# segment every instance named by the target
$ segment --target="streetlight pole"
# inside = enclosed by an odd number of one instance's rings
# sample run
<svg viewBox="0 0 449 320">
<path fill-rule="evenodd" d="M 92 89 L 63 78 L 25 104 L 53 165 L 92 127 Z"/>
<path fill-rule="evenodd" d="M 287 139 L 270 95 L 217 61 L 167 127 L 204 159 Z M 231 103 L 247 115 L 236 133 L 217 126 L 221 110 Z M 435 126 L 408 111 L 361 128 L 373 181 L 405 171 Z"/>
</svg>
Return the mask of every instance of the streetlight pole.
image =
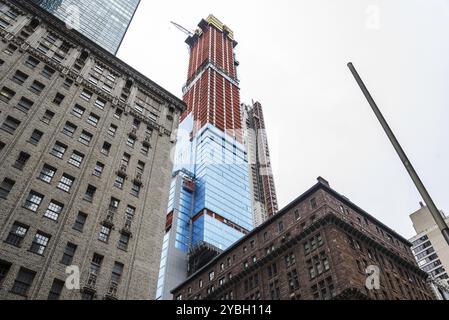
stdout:
<svg viewBox="0 0 449 320">
<path fill-rule="evenodd" d="M 408 172 L 416 187 L 424 200 L 441 232 L 448 244 L 449 244 L 449 228 L 444 219 L 418 175 L 398 141 L 378 107 L 352 63 L 347 63 L 350 70 L 365 96 L 367 100 L 395 149 Z"/>
</svg>

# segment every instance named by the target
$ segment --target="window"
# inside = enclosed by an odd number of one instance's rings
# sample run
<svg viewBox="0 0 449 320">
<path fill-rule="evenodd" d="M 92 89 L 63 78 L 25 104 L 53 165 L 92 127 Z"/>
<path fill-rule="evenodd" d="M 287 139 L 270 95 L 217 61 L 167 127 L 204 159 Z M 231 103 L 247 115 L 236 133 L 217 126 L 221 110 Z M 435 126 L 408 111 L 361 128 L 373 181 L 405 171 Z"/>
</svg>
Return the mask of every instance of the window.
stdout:
<svg viewBox="0 0 449 320">
<path fill-rule="evenodd" d="M 135 183 L 134 183 L 132 187 L 131 194 L 132 195 L 136 197 L 139 197 L 141 189 L 141 186 Z"/>
<path fill-rule="evenodd" d="M 47 300 L 59 300 L 63 289 L 65 285 L 65 282 L 57 279 L 55 279 L 50 290 Z"/>
<path fill-rule="evenodd" d="M 12 55 L 18 48 L 18 47 L 12 44 L 9 44 L 7 48 L 4 51 L 4 53 L 8 55 Z"/>
<path fill-rule="evenodd" d="M 114 137 L 117 131 L 118 127 L 115 125 L 111 124 L 109 128 L 108 133 L 110 136 Z"/>
<path fill-rule="evenodd" d="M 81 165 L 84 159 L 84 154 L 80 153 L 76 151 L 74 151 L 70 158 L 68 162 L 74 166 L 79 168 Z"/>
<path fill-rule="evenodd" d="M 13 286 L 11 290 L 12 293 L 22 296 L 26 296 L 34 280 L 34 278 L 36 274 L 35 272 L 24 268 L 20 268 L 19 272 Z"/>
<path fill-rule="evenodd" d="M 90 76 L 88 81 L 93 84 L 96 85 L 98 85 L 99 79 L 95 76 L 92 75 Z"/>
<path fill-rule="evenodd" d="M 39 51 L 43 54 L 45 54 L 43 55 L 47 54 L 50 49 L 49 47 L 41 43 L 41 45 L 40 43 L 37 49 Z"/>
<path fill-rule="evenodd" d="M 7 103 L 14 97 L 16 93 L 10 89 L 4 86 L 0 92 L 0 100 L 1 100 Z"/>
<path fill-rule="evenodd" d="M 312 210 L 316 209 L 317 207 L 317 205 L 316 198 L 312 198 L 310 201 L 310 206 Z"/>
<path fill-rule="evenodd" d="M 18 247 L 20 247 L 29 229 L 29 227 L 17 222 L 15 222 L 12 227 L 10 231 L 6 240 L 6 243 Z"/>
<path fill-rule="evenodd" d="M 128 205 L 126 211 L 126 219 L 128 219 L 132 220 L 134 218 L 135 214 L 136 208 L 132 207 L 133 206 Z"/>
<path fill-rule="evenodd" d="M 119 242 L 118 244 L 118 248 L 125 251 L 128 249 L 129 242 L 130 240 L 130 236 L 127 234 L 122 233 L 120 236 Z"/>
<path fill-rule="evenodd" d="M 122 109 L 118 109 L 118 107 L 115 112 L 114 117 L 117 119 L 121 119 L 121 118 L 123 114 L 123 110 Z"/>
<path fill-rule="evenodd" d="M 79 142 L 87 146 L 89 146 L 91 141 L 92 141 L 93 137 L 93 135 L 86 131 L 82 131 L 81 136 L 80 134 Z"/>
<path fill-rule="evenodd" d="M 103 260 L 104 257 L 100 255 L 95 253 L 93 256 L 91 263 L 90 269 L 90 273 L 96 275 L 98 275 L 101 268 L 101 267 Z"/>
<path fill-rule="evenodd" d="M 38 210 L 41 203 L 44 197 L 44 196 L 34 191 L 30 191 L 30 192 L 27 198 L 24 206 L 25 208 L 34 212 L 35 212 Z"/>
<path fill-rule="evenodd" d="M 14 134 L 14 133 L 19 126 L 21 122 L 18 120 L 10 116 L 8 116 L 5 120 L 1 127 L 1 129 L 5 131 L 10 134 Z"/>
<path fill-rule="evenodd" d="M 40 232 L 37 232 L 32 243 L 30 250 L 32 252 L 39 255 L 44 255 L 46 249 L 49 241 L 51 237 L 47 235 Z"/>
<path fill-rule="evenodd" d="M 209 281 L 213 281 L 215 277 L 215 272 L 213 271 L 212 270 L 209 274 Z"/>
<path fill-rule="evenodd" d="M 85 100 L 87 101 L 91 101 L 90 100 L 92 97 L 92 93 L 89 91 L 85 89 L 84 89 L 81 94 L 80 97 Z"/>
<path fill-rule="evenodd" d="M 71 113 L 73 115 L 79 118 L 81 118 L 83 115 L 85 111 L 85 108 L 81 107 L 81 106 L 76 104 L 73 109 Z"/>
<path fill-rule="evenodd" d="M 45 78 L 50 79 L 54 75 L 55 71 L 55 70 L 48 66 L 45 66 L 42 71 L 41 73 Z"/>
<path fill-rule="evenodd" d="M 34 93 L 39 95 L 45 88 L 45 85 L 35 80 L 32 84 L 30 88 L 28 89 Z"/>
<path fill-rule="evenodd" d="M 278 232 L 280 233 L 284 231 L 284 225 L 283 221 L 280 221 L 278 224 Z"/>
<path fill-rule="evenodd" d="M 109 241 L 110 231 L 111 233 L 111 228 L 105 226 L 101 226 L 99 238 L 100 241 L 107 243 Z"/>
<path fill-rule="evenodd" d="M 92 202 L 97 189 L 94 186 L 90 185 L 89 184 L 85 194 L 84 199 L 85 200 L 89 202 Z"/>
<path fill-rule="evenodd" d="M 34 130 L 28 142 L 34 145 L 38 145 L 38 144 L 42 138 L 43 137 L 43 133 L 42 132 L 38 130 Z"/>
<path fill-rule="evenodd" d="M 46 110 L 41 120 L 43 122 L 48 125 L 50 124 L 55 115 L 55 113 L 49 110 Z"/>
<path fill-rule="evenodd" d="M 63 133 L 68 136 L 71 137 L 74 135 L 77 129 L 77 126 L 70 122 L 66 122 L 63 129 Z"/>
<path fill-rule="evenodd" d="M 100 118 L 96 115 L 92 113 L 88 116 L 87 123 L 88 123 L 93 126 L 96 127 L 97 127 L 98 123 L 100 120 Z"/>
<path fill-rule="evenodd" d="M 63 174 L 60 181 L 58 185 L 58 188 L 66 192 L 70 192 L 72 186 L 73 186 L 75 179 L 75 178 L 67 174 Z"/>
<path fill-rule="evenodd" d="M 76 251 L 77 249 L 77 245 L 74 244 L 69 242 L 66 246 L 62 257 L 61 263 L 67 266 L 71 265 Z"/>
<path fill-rule="evenodd" d="M 17 110 L 18 109 L 23 112 L 26 113 L 30 110 L 34 103 L 34 102 L 24 97 L 22 97 L 19 102 L 17 106 Z"/>
<path fill-rule="evenodd" d="M 128 153 L 124 153 L 124 154 L 122 158 L 122 165 L 129 166 L 129 163 L 131 159 L 131 157 Z"/>
<path fill-rule="evenodd" d="M 31 56 L 29 56 L 25 63 L 25 65 L 32 69 L 35 69 L 39 64 L 41 62 L 37 59 Z"/>
<path fill-rule="evenodd" d="M 123 273 L 124 266 L 122 263 L 116 262 L 115 261 L 111 277 L 111 282 L 118 284 L 120 281 L 121 277 Z"/>
<path fill-rule="evenodd" d="M 134 148 L 136 141 L 136 139 L 132 137 L 128 137 L 127 142 L 127 146 L 128 146 L 132 148 Z"/>
<path fill-rule="evenodd" d="M 101 177 L 102 174 L 104 170 L 104 165 L 102 163 L 98 162 L 97 162 L 94 169 L 93 175 L 98 176 L 96 177 Z"/>
<path fill-rule="evenodd" d="M 50 203 L 46 212 L 44 215 L 44 217 L 51 219 L 49 220 L 57 221 L 63 209 L 64 205 L 60 203 L 53 200 Z"/>
<path fill-rule="evenodd" d="M 74 82 L 72 79 L 68 78 L 66 78 L 63 83 L 63 87 L 66 89 L 70 89 L 72 86 Z"/>
<path fill-rule="evenodd" d="M 30 156 L 29 154 L 24 152 L 20 152 L 19 156 L 16 161 L 14 165 L 13 164 L 14 168 L 15 168 L 19 170 L 23 170 L 23 169 L 30 158 Z"/>
<path fill-rule="evenodd" d="M 103 154 L 107 156 L 109 155 L 111 148 L 111 144 L 110 144 L 106 142 L 104 142 L 101 152 Z"/>
<path fill-rule="evenodd" d="M 51 152 L 51 154 L 58 158 L 62 159 L 67 149 L 67 146 L 60 143 L 61 142 L 56 142 Z"/>
<path fill-rule="evenodd" d="M 12 180 L 8 178 L 5 178 L 1 184 L 0 187 L 0 198 L 5 199 L 7 199 L 8 196 L 15 184 L 15 181 Z"/>
<path fill-rule="evenodd" d="M 134 118 L 133 124 L 133 128 L 135 129 L 139 129 L 141 124 L 141 122 L 139 120 L 135 119 Z"/>
<path fill-rule="evenodd" d="M 3 281 L 6 277 L 11 267 L 11 263 L 10 263 L 0 260 L 0 286 L 2 285 Z"/>
<path fill-rule="evenodd" d="M 145 167 L 145 163 L 141 161 L 139 161 L 137 167 L 137 172 L 141 174 L 145 173 L 144 172 Z"/>
<path fill-rule="evenodd" d="M 65 96 L 60 93 L 57 93 L 53 101 L 53 103 L 59 106 L 60 105 L 61 105 L 65 97 Z"/>
<path fill-rule="evenodd" d="M 118 177 L 117 175 L 114 183 L 114 186 L 120 189 L 123 189 L 124 181 L 125 183 L 125 178 L 122 176 L 118 175 Z"/>
<path fill-rule="evenodd" d="M 87 214 L 83 213 L 84 212 L 79 212 L 76 218 L 73 228 L 74 229 L 80 232 L 82 232 L 84 228 L 84 226 L 87 220 Z"/>
<path fill-rule="evenodd" d="M 17 70 L 13 77 L 13 81 L 21 85 L 28 79 L 28 75 L 24 73 L 19 70 Z"/>
<path fill-rule="evenodd" d="M 104 100 L 100 98 L 98 98 L 95 103 L 95 106 L 100 109 L 103 110 L 105 107 L 107 102 Z"/>
</svg>

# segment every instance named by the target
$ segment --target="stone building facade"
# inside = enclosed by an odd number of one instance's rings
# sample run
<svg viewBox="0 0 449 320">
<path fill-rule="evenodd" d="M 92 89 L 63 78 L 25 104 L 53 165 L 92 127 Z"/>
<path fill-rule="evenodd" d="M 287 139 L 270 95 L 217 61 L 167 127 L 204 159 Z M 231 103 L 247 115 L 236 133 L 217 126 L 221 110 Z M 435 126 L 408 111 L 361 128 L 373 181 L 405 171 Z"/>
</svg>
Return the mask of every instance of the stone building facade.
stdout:
<svg viewBox="0 0 449 320">
<path fill-rule="evenodd" d="M 360 299 L 387 300 L 400 299 L 423 300 L 434 299 L 433 293 L 427 283 L 427 275 L 419 269 L 411 251 L 409 242 L 331 188 L 326 180 L 320 178 L 318 183 L 278 213 L 212 261 L 182 284 L 173 290 L 175 299 L 184 300 L 204 299 L 211 300 L 288 300 Z M 368 277 L 367 270 L 374 270 L 378 267 L 380 286 L 376 289 L 374 278 L 371 282 L 373 290 L 369 290 L 366 285 Z"/>
<path fill-rule="evenodd" d="M 126 64 L 75 31 L 67 29 L 61 21 L 27 1 L 17 0 L 12 1 L 0 0 L 0 286 L 0 299 L 154 299 L 165 221 L 165 214 L 172 167 L 171 155 L 180 116 L 185 107 L 183 102 Z M 69 290 L 64 284 L 70 271 L 76 281 L 76 266 L 80 273 L 80 289 Z"/>
</svg>

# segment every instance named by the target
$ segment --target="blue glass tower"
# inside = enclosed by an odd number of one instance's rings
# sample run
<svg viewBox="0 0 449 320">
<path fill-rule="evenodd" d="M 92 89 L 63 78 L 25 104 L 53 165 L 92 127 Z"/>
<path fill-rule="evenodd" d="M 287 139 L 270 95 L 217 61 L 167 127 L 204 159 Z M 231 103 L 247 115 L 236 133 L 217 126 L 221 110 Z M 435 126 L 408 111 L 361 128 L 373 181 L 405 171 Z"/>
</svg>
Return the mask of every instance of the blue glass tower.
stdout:
<svg viewBox="0 0 449 320">
<path fill-rule="evenodd" d="M 182 282 L 192 273 L 253 229 L 251 190 L 249 180 L 249 169 L 246 149 L 243 143 L 242 124 L 242 112 L 240 104 L 239 85 L 236 73 L 237 61 L 235 61 L 233 32 L 212 15 L 205 20 L 201 20 L 197 32 L 186 40 L 190 47 L 190 59 L 188 80 L 184 90 L 184 99 L 188 109 L 184 115 L 179 129 L 174 171 L 167 214 L 167 222 L 160 268 L 157 299 L 172 299 L 170 290 Z"/>
<path fill-rule="evenodd" d="M 111 53 L 116 54 L 140 2 L 140 0 L 31 0 L 74 28 L 81 33 Z"/>
</svg>

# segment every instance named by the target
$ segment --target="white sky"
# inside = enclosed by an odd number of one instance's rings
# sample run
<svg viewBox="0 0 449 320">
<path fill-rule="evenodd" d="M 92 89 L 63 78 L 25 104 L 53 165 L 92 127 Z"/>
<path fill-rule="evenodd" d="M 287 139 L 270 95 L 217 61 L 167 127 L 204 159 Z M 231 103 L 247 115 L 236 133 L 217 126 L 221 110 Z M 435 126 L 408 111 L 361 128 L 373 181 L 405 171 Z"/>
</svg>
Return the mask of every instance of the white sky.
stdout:
<svg viewBox="0 0 449 320">
<path fill-rule="evenodd" d="M 263 104 L 273 161 L 276 184 L 281 207 L 287 204 L 314 184 L 318 175 L 327 178 L 333 188 L 406 237 L 415 235 L 408 215 L 418 209 L 420 197 L 346 66 L 350 60 L 354 63 L 438 206 L 449 211 L 448 183 L 449 179 L 449 89 L 449 1 L 437 0 L 370 0 L 288 0 L 160 1 L 143 0 L 119 53 L 119 57 L 179 97 L 186 79 L 189 50 L 184 42 L 186 36 L 169 24 L 173 20 L 189 29 L 195 29 L 200 20 L 212 13 L 232 29 L 239 44 L 236 49 L 237 57 L 241 64 L 239 68 L 242 102 L 258 100 Z"/>
</svg>

